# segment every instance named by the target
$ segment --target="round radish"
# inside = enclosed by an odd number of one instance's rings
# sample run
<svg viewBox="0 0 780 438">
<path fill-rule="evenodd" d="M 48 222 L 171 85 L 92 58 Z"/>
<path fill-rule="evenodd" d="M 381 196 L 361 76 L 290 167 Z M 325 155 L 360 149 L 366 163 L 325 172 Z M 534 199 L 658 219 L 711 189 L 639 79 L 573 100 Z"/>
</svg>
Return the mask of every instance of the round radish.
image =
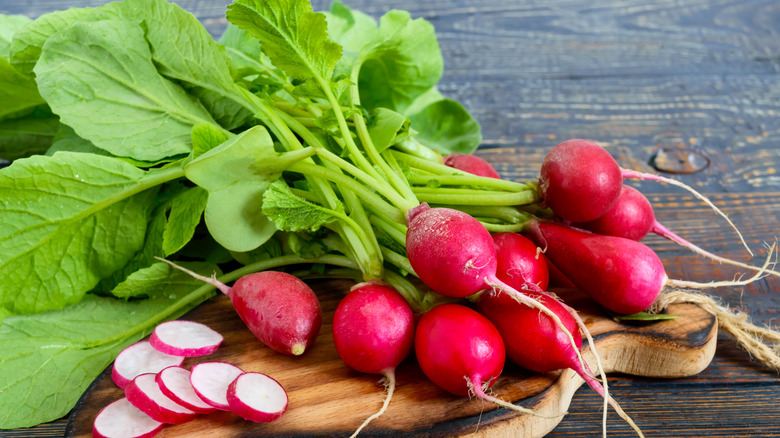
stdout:
<svg viewBox="0 0 780 438">
<path fill-rule="evenodd" d="M 230 410 L 227 398 L 228 386 L 239 376 L 245 372 L 234 365 L 224 362 L 205 362 L 193 366 L 190 377 L 190 381 L 195 392 L 204 402 L 220 410 Z"/>
<path fill-rule="evenodd" d="M 112 379 L 115 384 L 123 390 L 130 381 L 140 374 L 149 373 L 156 373 L 167 367 L 181 365 L 184 359 L 183 357 L 166 354 L 159 351 L 152 346 L 149 341 L 140 341 L 125 348 L 115 359 L 112 371 Z"/>
<path fill-rule="evenodd" d="M 113 402 L 100 410 L 93 423 L 93 437 L 98 438 L 150 438 L 156 435 L 163 428 L 164 423 L 154 420 L 134 406 L 126 398 L 122 398 Z"/>
<path fill-rule="evenodd" d="M 238 315 L 251 332 L 264 344 L 281 353 L 291 355 L 300 355 L 314 342 L 321 327 L 322 319 L 320 303 L 315 293 L 300 279 L 290 274 L 274 271 L 266 271 L 249 274 L 240 278 L 230 287 L 213 278 L 205 277 L 164 259 L 159 259 L 172 266 L 187 273 L 195 278 L 213 285 L 229 297 Z"/>
<path fill-rule="evenodd" d="M 517 233 L 501 232 L 492 235 L 495 246 L 497 258 L 496 276 L 505 283 L 516 289 L 524 289 L 528 284 L 532 284 L 542 290 L 546 290 L 550 279 L 547 259 L 530 239 Z"/>
<path fill-rule="evenodd" d="M 155 379 L 156 374 L 149 373 L 139 375 L 130 382 L 125 389 L 125 393 L 127 400 L 137 408 L 153 419 L 162 423 L 175 424 L 179 424 L 192 420 L 197 414 L 197 413 L 177 403 L 165 395 L 160 389 Z"/>
<path fill-rule="evenodd" d="M 172 366 L 165 369 L 156 374 L 155 380 L 163 393 L 177 403 L 197 413 L 211 413 L 217 411 L 216 408 L 204 402 L 195 392 L 190 381 L 191 372 L 188 370 L 179 366 Z"/>
<path fill-rule="evenodd" d="M 471 390 L 479 397 L 483 399 L 484 390 L 492 386 L 502 371 L 505 363 L 505 349 L 503 341 L 498 331 L 490 321 L 472 309 L 458 304 L 442 304 L 423 314 L 418 323 L 415 338 L 415 351 L 420 366 L 425 375 L 439 387 L 455 395 L 467 396 Z"/>
<path fill-rule="evenodd" d="M 249 372 L 240 375 L 231 382 L 227 391 L 227 401 L 232 412 L 247 420 L 262 423 L 266 423 L 276 420 L 286 411 L 288 404 L 287 394 L 283 387 L 274 379 L 264 374 Z"/>
<path fill-rule="evenodd" d="M 621 190 L 623 178 L 620 166 L 607 151 L 596 143 L 580 139 L 572 139 L 559 144 L 548 153 L 541 165 L 539 191 L 545 203 L 549 207 L 560 217 L 570 222 L 584 222 L 594 220 L 608 211 L 615 202 Z"/>
<path fill-rule="evenodd" d="M 378 417 L 386 411 L 395 388 L 395 369 L 411 351 L 414 339 L 414 325 L 413 312 L 410 306 L 400 293 L 390 286 L 376 282 L 367 282 L 356 285 L 340 302 L 333 317 L 333 339 L 337 353 L 346 364 L 360 372 L 383 375 L 387 380 L 388 394 L 380 410 L 369 418 L 356 430 L 355 435 L 372 420 Z"/>
<path fill-rule="evenodd" d="M 444 158 L 444 164 L 450 167 L 469 173 L 480 176 L 500 179 L 500 176 L 496 170 L 486 161 L 480 157 L 472 154 L 467 154 L 451 153 Z"/>
<path fill-rule="evenodd" d="M 209 354 L 215 351 L 223 341 L 223 336 L 207 326 L 203 324 L 191 321 L 174 320 L 161 323 L 155 328 L 149 340 L 151 345 L 156 349 L 164 353 L 178 356 L 189 357 L 195 357 Z"/>
<path fill-rule="evenodd" d="M 603 215 L 593 221 L 577 224 L 578 227 L 600 234 L 622 237 L 638 241 L 651 232 L 656 222 L 652 206 L 645 196 L 633 187 L 623 185 L 620 193 L 614 205 Z"/>
</svg>

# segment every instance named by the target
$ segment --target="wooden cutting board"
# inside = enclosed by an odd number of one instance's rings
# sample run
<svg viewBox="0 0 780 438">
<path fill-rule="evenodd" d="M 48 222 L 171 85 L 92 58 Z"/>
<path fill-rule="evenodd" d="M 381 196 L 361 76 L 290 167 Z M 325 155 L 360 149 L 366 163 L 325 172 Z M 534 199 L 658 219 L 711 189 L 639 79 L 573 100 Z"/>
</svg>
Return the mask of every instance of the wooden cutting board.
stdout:
<svg viewBox="0 0 780 438">
<path fill-rule="evenodd" d="M 188 367 L 203 361 L 221 360 L 233 363 L 245 370 L 267 373 L 279 381 L 289 393 L 289 410 L 276 422 L 265 424 L 251 423 L 227 412 L 200 416 L 190 423 L 166 426 L 158 437 L 227 437 L 250 436 L 284 437 L 303 436 L 349 436 L 364 420 L 380 408 L 384 395 L 379 376 L 360 374 L 343 364 L 334 349 L 331 334 L 332 315 L 340 298 L 351 285 L 348 281 L 331 280 L 311 284 L 321 298 L 323 309 L 323 326 L 315 345 L 300 357 L 283 356 L 262 345 L 242 324 L 225 296 L 218 296 L 181 318 L 205 323 L 225 336 L 225 341 L 215 353 L 206 357 L 185 359 L 184 366 Z M 561 415 L 553 419 L 524 415 L 475 399 L 453 396 L 437 388 L 425 378 L 412 356 L 397 369 L 398 386 L 387 412 L 362 431 L 360 436 L 450 437 L 455 436 L 506 436 L 541 437 L 551 431 L 562 419 L 574 393 L 584 382 L 570 370 L 545 374 L 529 373 L 509 363 L 493 388 L 494 395 L 547 415 Z M 608 317 L 576 290 L 555 291 L 569 304 L 578 309 L 593 336 L 607 372 L 619 372 L 648 377 L 668 378 L 694 375 L 707 367 L 714 355 L 717 338 L 717 320 L 698 307 L 686 304 L 670 306 L 668 312 L 680 316 L 676 319 L 650 323 L 619 323 Z M 73 411 L 66 433 L 67 437 L 91 437 L 93 419 L 100 409 L 124 394 L 111 382 L 109 366 L 84 394 Z M 590 364 L 595 363 L 587 348 L 584 355 Z M 630 415 L 632 406 L 622 406 Z M 620 402 L 620 393 L 612 394 Z"/>
</svg>

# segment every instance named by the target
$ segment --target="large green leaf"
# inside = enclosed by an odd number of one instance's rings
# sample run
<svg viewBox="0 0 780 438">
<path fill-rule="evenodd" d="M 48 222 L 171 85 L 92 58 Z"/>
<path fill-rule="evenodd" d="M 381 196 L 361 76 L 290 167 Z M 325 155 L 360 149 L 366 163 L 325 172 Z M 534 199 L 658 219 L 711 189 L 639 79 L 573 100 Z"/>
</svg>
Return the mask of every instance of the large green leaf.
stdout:
<svg viewBox="0 0 780 438">
<path fill-rule="evenodd" d="M 104 20 L 93 22 L 78 22 L 46 39 L 40 58 L 34 68 L 41 94 L 64 123 L 72 127 L 78 135 L 115 155 L 146 161 L 152 161 L 190 152 L 192 125 L 207 122 L 215 123 L 207 111 L 181 88 L 157 72 L 142 27 L 136 23 L 124 20 Z"/>
<path fill-rule="evenodd" d="M 60 418 L 68 412 L 87 388 L 123 348 L 150 333 L 156 324 L 168 319 L 176 318 L 213 295 L 201 282 L 180 271 L 156 266 L 136 273 L 118 287 L 129 294 L 150 296 L 150 299 L 129 301 L 88 295 L 79 303 L 65 308 L 32 315 L 6 317 L 0 327 L 0 429 L 27 427 Z M 214 265 L 199 263 L 186 266 L 205 275 L 211 275 L 217 269 Z"/>
<path fill-rule="evenodd" d="M 419 131 L 413 138 L 432 149 L 437 150 L 443 155 L 454 153 L 471 154 L 477 149 L 482 139 L 481 128 L 478 122 L 456 101 L 444 98 L 431 103 L 424 107 L 420 111 L 409 116 L 412 123 L 412 128 Z"/>
<path fill-rule="evenodd" d="M 23 15 L 6 15 L 0 14 L 0 58 L 4 58 L 9 59 L 11 44 L 14 34 L 20 30 L 25 25 L 32 21 L 31 19 Z"/>
<path fill-rule="evenodd" d="M 26 109 L 35 107 L 45 103 L 39 93 L 34 80 L 20 73 L 4 58 L 0 57 L 0 120 L 10 115 Z"/>
<path fill-rule="evenodd" d="M 17 314 L 38 312 L 75 303 L 102 278 L 121 268 L 142 245 L 150 210 L 153 205 L 157 186 L 165 181 L 181 176 L 182 171 L 176 168 L 144 172 L 118 159 L 90 154 L 61 152 L 51 156 L 36 156 L 16 161 L 0 171 L 0 273 L 0 305 Z"/>
<path fill-rule="evenodd" d="M 273 142 L 265 127 L 255 126 L 200 156 L 188 164 L 185 169 L 186 177 L 209 192 L 205 213 L 205 222 L 210 233 L 216 241 L 229 250 L 240 252 L 249 251 L 261 245 L 272 236 L 276 229 L 274 225 L 262 212 L 262 196 L 271 181 L 280 176 L 282 171 L 295 162 L 309 156 L 314 152 L 310 149 L 284 153 L 279 153 L 274 150 Z"/>
<path fill-rule="evenodd" d="M 44 153 L 51 145 L 60 125 L 57 117 L 50 115 L 46 117 L 26 117 L 7 120 L 0 122 L 0 157 L 9 160 L 14 160 L 36 154 Z"/>
</svg>

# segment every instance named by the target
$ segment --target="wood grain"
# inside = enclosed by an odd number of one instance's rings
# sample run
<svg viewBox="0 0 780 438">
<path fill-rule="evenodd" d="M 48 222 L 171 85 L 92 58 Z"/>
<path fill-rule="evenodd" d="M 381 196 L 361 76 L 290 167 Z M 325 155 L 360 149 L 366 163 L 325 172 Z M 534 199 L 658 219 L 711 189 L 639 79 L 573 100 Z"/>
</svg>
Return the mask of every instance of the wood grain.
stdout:
<svg viewBox="0 0 780 438">
<path fill-rule="evenodd" d="M 182 318 L 204 322 L 224 335 L 226 340 L 217 352 L 205 358 L 186 359 L 185 367 L 207 360 L 223 360 L 237 365 L 245 370 L 268 373 L 285 386 L 290 398 L 290 409 L 277 421 L 266 425 L 247 422 L 230 413 L 202 416 L 190 423 L 167 427 L 159 436 L 229 437 L 261 434 L 265 436 L 347 436 L 381 406 L 383 393 L 377 376 L 365 375 L 349 369 L 335 353 L 331 335 L 332 315 L 339 300 L 350 284 L 343 281 L 326 281 L 315 285 L 323 306 L 323 328 L 314 347 L 301 357 L 287 357 L 274 352 L 257 341 L 235 315 L 228 299 L 221 295 Z M 649 324 L 626 324 L 616 322 L 604 315 L 576 290 L 557 291 L 571 304 L 585 310 L 581 315 L 595 338 L 597 348 L 608 372 L 618 372 L 658 378 L 678 378 L 697 374 L 707 366 L 715 352 L 717 325 L 714 317 L 692 305 L 675 305 L 668 310 L 681 316 L 677 319 Z M 398 387 L 387 412 L 364 429 L 360 436 L 460 436 L 475 433 L 482 436 L 510 433 L 528 437 L 541 437 L 553 429 L 562 418 L 546 419 L 517 413 L 475 400 L 450 395 L 429 382 L 421 372 L 414 359 L 410 358 L 398 368 Z M 509 363 L 493 389 L 495 395 L 546 415 L 560 416 L 565 412 L 573 395 L 583 381 L 571 370 L 542 375 L 525 372 Z M 93 418 L 102 407 L 124 394 L 112 383 L 107 369 L 80 401 L 71 416 L 67 437 L 90 437 Z M 593 365 L 593 358 L 587 353 L 589 362 Z M 613 395 L 619 400 L 621 395 L 613 391 Z"/>
</svg>

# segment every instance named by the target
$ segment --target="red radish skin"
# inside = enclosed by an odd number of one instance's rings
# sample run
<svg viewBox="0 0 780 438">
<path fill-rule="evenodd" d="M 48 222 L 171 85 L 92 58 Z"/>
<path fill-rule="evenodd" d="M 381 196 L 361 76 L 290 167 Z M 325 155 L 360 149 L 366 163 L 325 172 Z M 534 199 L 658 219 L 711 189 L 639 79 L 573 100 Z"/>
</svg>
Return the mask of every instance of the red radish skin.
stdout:
<svg viewBox="0 0 780 438">
<path fill-rule="evenodd" d="M 127 399 L 130 403 L 153 419 L 160 422 L 170 424 L 179 424 L 187 422 L 195 418 L 197 413 L 182 406 L 163 394 L 155 380 L 155 374 L 148 373 L 139 375 L 130 382 L 125 389 L 125 394 Z"/>
<path fill-rule="evenodd" d="M 619 314 L 631 314 L 646 310 L 655 300 L 669 280 L 659 257 L 647 246 L 639 242 L 618 237 L 600 235 L 550 222 L 536 221 L 529 223 L 527 233 L 535 243 L 545 250 L 545 254 L 557 268 L 579 288 L 605 308 Z"/>
<path fill-rule="evenodd" d="M 428 311 L 421 317 L 416 330 L 415 341 L 415 351 L 420 366 L 425 375 L 439 387 L 455 395 L 466 396 L 473 390 L 481 399 L 484 390 L 492 386 L 501 373 L 505 363 L 505 350 L 504 343 L 497 329 L 488 319 L 471 309 L 459 304 L 442 304 Z"/>
<path fill-rule="evenodd" d="M 387 409 L 395 388 L 395 369 L 411 352 L 414 340 L 414 314 L 408 302 L 391 286 L 377 282 L 367 282 L 356 285 L 340 302 L 334 314 L 333 325 L 333 339 L 337 353 L 346 364 L 355 370 L 365 373 L 383 375 L 387 381 L 387 395 L 380 410 L 368 418 L 352 435 L 355 436 L 371 421 L 382 415 Z"/>
<path fill-rule="evenodd" d="M 480 157 L 472 154 L 465 154 L 453 153 L 448 155 L 444 159 L 444 164 L 450 167 L 472 174 L 485 177 L 500 179 L 500 176 L 496 170 L 486 161 Z"/>
<path fill-rule="evenodd" d="M 236 378 L 229 386 L 227 392 L 227 401 L 232 412 L 247 420 L 260 423 L 268 423 L 281 417 L 288 407 L 288 396 L 283 387 L 274 379 L 264 374 L 251 372 L 242 374 Z"/>
<path fill-rule="evenodd" d="M 154 420 L 134 406 L 125 398 L 121 398 L 104 407 L 97 415 L 93 423 L 93 438 L 151 438 L 158 434 L 165 424 Z"/>
<path fill-rule="evenodd" d="M 163 394 L 167 396 L 177 403 L 195 412 L 204 414 L 216 412 L 216 408 L 204 402 L 195 392 L 190 381 L 191 372 L 187 369 L 179 366 L 172 366 L 165 369 L 156 374 L 155 380 Z"/>
<path fill-rule="evenodd" d="M 569 288 L 576 288 L 576 285 L 570 280 L 546 257 L 547 263 L 548 263 L 549 281 L 548 287 Z"/>
<path fill-rule="evenodd" d="M 580 139 L 573 139 L 558 144 L 546 155 L 540 170 L 539 192 L 545 204 L 563 219 L 572 222 L 585 222 L 597 219 L 609 210 L 615 202 L 621 191 L 623 176 L 620 166 L 606 150 L 594 142 Z"/>
<path fill-rule="evenodd" d="M 530 239 L 517 233 L 501 232 L 492 235 L 496 251 L 497 259 L 496 276 L 505 283 L 516 289 L 524 289 L 529 282 L 542 290 L 547 290 L 550 278 L 547 259 Z"/>
<path fill-rule="evenodd" d="M 112 380 L 119 388 L 124 389 L 136 376 L 146 373 L 156 373 L 167 367 L 172 366 L 181 365 L 184 359 L 183 357 L 166 354 L 159 351 L 153 347 L 149 341 L 140 341 L 125 348 L 116 358 L 112 370 Z"/>
<path fill-rule="evenodd" d="M 203 324 L 192 321 L 175 320 L 162 323 L 156 327 L 149 339 L 151 345 L 156 349 L 167 354 L 185 357 L 196 357 L 211 354 L 217 349 L 224 339 L 223 336 L 214 330 Z"/>
<path fill-rule="evenodd" d="M 291 274 L 275 271 L 265 271 L 249 274 L 240 278 L 230 287 L 213 278 L 205 277 L 167 260 L 159 258 L 158 259 L 200 280 L 213 285 L 229 297 L 238 315 L 251 332 L 264 344 L 281 353 L 289 355 L 300 355 L 313 344 L 319 332 L 322 322 L 321 306 L 316 295 L 306 283 Z"/>
<path fill-rule="evenodd" d="M 238 367 L 227 362 L 204 362 L 193 366 L 191 372 L 190 381 L 196 394 L 206 403 L 220 410 L 230 411 L 230 408 L 227 398 L 227 394 L 229 386 L 238 376 L 245 372 Z"/>
</svg>

